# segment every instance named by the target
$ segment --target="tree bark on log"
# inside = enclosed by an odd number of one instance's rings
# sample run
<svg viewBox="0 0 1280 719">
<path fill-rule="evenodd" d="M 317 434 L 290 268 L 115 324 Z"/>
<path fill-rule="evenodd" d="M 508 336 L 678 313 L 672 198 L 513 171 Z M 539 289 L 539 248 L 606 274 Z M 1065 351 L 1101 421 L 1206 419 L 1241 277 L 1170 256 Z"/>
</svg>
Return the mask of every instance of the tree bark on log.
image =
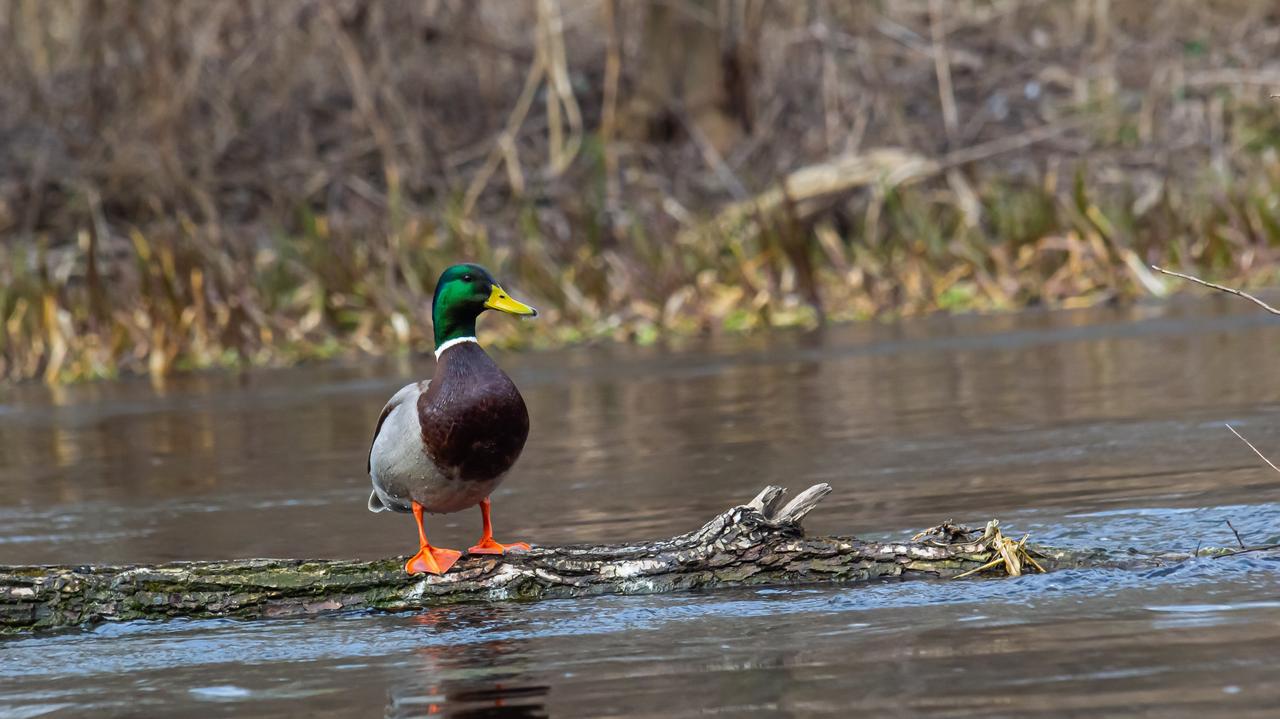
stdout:
<svg viewBox="0 0 1280 719">
<path fill-rule="evenodd" d="M 616 545 L 540 547 L 503 557 L 467 556 L 444 576 L 406 576 L 403 557 L 375 561 L 271 559 L 171 563 L 151 566 L 0 566 L 0 635 L 112 621 L 226 617 L 253 618 L 295 616 L 357 610 L 403 611 L 453 603 L 587 597 L 608 594 L 644 594 L 713 587 L 867 581 L 882 578 L 948 578 L 977 570 L 1018 573 L 1017 565 L 1000 564 L 1016 542 L 988 536 L 973 538 L 948 523 L 905 542 L 865 542 L 849 536 L 805 537 L 801 521 L 832 488 L 820 483 L 783 505 L 784 488 L 769 486 L 748 504 L 728 509 L 696 531 L 666 540 Z M 1025 548 L 1045 572 L 1065 567 L 1112 566 L 1135 562 L 1104 553 Z M 1165 560 L 1147 558 L 1143 565 Z"/>
</svg>

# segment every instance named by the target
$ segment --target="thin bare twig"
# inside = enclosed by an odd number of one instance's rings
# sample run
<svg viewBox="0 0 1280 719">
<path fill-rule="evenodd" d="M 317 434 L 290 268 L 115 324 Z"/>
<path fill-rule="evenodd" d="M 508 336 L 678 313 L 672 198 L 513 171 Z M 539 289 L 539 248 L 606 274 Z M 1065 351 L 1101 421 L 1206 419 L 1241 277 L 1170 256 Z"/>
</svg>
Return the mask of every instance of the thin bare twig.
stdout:
<svg viewBox="0 0 1280 719">
<path fill-rule="evenodd" d="M 1272 314 L 1280 315 L 1280 310 L 1273 307 L 1256 297 L 1237 289 L 1231 288 L 1206 281 L 1190 275 L 1164 269 L 1155 265 L 1150 265 L 1152 269 L 1158 272 L 1190 281 L 1197 284 L 1241 297 L 1253 302 Z"/>
<path fill-rule="evenodd" d="M 1229 519 L 1225 520 L 1227 525 L 1231 530 L 1235 536 L 1237 542 L 1241 549 L 1246 549 L 1247 545 L 1244 543 L 1242 538 L 1240 534 L 1231 523 Z"/>
<path fill-rule="evenodd" d="M 1262 459 L 1269 466 L 1280 474 L 1280 469 L 1274 464 L 1248 440 L 1244 437 L 1228 423 L 1224 423 L 1227 428 L 1240 439 Z"/>
<path fill-rule="evenodd" d="M 1229 557 L 1251 552 L 1262 551 L 1267 551 L 1280 549 L 1280 543 L 1274 543 L 1270 544 L 1247 547 L 1237 550 L 1232 550 L 1212 555 L 1214 559 Z"/>
<path fill-rule="evenodd" d="M 1039 126 L 1016 134 L 1003 136 L 993 140 L 955 150 L 944 155 L 939 162 L 939 167 L 945 169 L 983 160 L 1003 154 L 1019 150 L 1026 147 L 1052 138 L 1069 130 L 1087 126 L 1095 122 L 1094 117 L 1080 116 L 1074 118 Z"/>
</svg>

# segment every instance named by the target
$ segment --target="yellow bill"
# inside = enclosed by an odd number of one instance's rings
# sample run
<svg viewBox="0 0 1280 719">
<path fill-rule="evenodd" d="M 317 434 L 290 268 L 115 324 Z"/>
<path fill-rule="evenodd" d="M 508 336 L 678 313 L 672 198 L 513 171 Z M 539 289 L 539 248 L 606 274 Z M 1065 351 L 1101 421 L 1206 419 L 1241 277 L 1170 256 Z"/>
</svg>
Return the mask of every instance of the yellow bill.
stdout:
<svg viewBox="0 0 1280 719">
<path fill-rule="evenodd" d="M 493 284 L 489 298 L 485 302 L 485 307 L 503 312 L 521 316 L 537 316 L 537 309 L 511 298 L 498 284 Z"/>
</svg>

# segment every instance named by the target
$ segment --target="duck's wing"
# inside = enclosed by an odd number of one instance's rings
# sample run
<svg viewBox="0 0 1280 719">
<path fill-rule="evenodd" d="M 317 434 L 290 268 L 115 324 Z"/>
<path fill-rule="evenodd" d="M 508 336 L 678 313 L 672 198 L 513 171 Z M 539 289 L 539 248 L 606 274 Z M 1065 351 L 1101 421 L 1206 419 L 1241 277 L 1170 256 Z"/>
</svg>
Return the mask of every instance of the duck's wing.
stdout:
<svg viewBox="0 0 1280 719">
<path fill-rule="evenodd" d="M 371 461 L 373 448 L 387 418 L 394 409 L 401 404 L 410 396 L 426 391 L 431 380 L 422 381 L 408 384 L 396 393 L 387 403 L 382 410 L 377 422 L 367 457 L 367 464 L 366 471 L 371 473 Z M 373 500 L 371 499 L 371 510 Z"/>
<path fill-rule="evenodd" d="M 377 439 L 383 428 L 385 422 L 394 409 L 410 398 L 416 396 L 421 392 L 425 392 L 430 380 L 425 380 L 407 385 L 397 392 L 387 403 L 382 410 L 377 422 L 367 457 L 366 470 L 372 479 L 372 453 Z M 389 509 L 378 495 L 376 489 L 370 493 L 367 505 L 369 511 L 377 513 Z"/>
</svg>

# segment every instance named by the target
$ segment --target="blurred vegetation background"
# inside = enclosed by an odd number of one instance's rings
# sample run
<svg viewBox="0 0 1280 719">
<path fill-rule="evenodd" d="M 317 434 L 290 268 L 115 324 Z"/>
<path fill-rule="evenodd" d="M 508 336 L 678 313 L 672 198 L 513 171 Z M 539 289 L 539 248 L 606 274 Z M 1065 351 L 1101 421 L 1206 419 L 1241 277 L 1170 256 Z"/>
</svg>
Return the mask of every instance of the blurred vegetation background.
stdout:
<svg viewBox="0 0 1280 719">
<path fill-rule="evenodd" d="M 225 0 L 0 0 L 0 377 L 59 382 L 137 372 L 291 362 L 339 354 L 430 349 L 429 297 L 438 271 L 462 258 L 489 265 L 512 291 L 545 311 L 539 323 L 486 323 L 489 341 L 537 345 L 606 338 L 636 341 L 930 311 L 1094 304 L 1164 290 L 1145 264 L 1155 262 L 1240 281 L 1273 280 L 1280 231 L 1280 6 L 1265 0 L 927 0 L 769 2 L 765 0 L 384 0 Z"/>
</svg>

